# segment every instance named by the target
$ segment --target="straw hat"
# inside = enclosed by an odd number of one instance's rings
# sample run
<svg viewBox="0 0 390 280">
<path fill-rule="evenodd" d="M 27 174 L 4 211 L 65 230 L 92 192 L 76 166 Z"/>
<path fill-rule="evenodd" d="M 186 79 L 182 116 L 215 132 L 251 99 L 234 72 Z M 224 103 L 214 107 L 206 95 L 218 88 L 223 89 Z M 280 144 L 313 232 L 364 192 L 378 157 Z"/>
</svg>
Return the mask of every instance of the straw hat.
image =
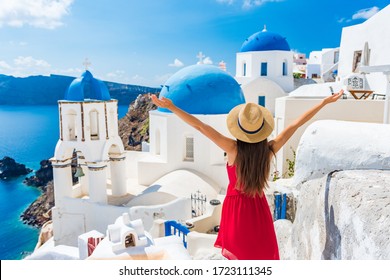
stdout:
<svg viewBox="0 0 390 280">
<path fill-rule="evenodd" d="M 248 103 L 244 104 L 241 104 L 233 108 L 229 113 L 227 117 L 227 126 L 231 134 L 238 139 L 245 142 L 251 143 L 255 143 L 260 142 L 266 139 L 272 132 L 274 128 L 274 120 L 271 112 L 262 106 L 258 105 L 254 103 Z"/>
</svg>

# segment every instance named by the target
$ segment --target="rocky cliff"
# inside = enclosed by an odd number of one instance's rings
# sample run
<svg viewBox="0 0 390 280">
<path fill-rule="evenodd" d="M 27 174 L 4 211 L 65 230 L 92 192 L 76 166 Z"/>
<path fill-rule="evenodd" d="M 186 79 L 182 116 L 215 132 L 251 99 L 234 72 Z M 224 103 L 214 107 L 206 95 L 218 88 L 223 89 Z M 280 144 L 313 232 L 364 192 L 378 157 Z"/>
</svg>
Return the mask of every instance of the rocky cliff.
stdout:
<svg viewBox="0 0 390 280">
<path fill-rule="evenodd" d="M 40 189 L 43 193 L 22 213 L 21 218 L 24 223 L 37 227 L 41 227 L 44 223 L 51 219 L 51 209 L 54 205 L 54 197 L 53 174 L 53 170 L 51 162 L 48 160 L 42 160 L 40 163 L 40 169 L 35 172 L 35 175 L 26 178 L 24 181 L 25 185 L 36 187 Z"/>
<path fill-rule="evenodd" d="M 149 111 L 157 109 L 157 107 L 152 103 L 150 98 L 150 94 L 143 94 L 138 96 L 134 102 L 132 102 L 127 113 L 123 118 L 119 120 L 119 135 L 121 138 L 126 150 L 133 150 L 140 151 L 142 142 L 144 141 L 149 142 Z"/>
<path fill-rule="evenodd" d="M 19 177 L 19 176 L 28 174 L 28 173 L 32 172 L 32 170 L 28 168 L 23 164 L 18 164 L 20 163 L 15 162 L 15 160 L 9 157 L 5 156 L 1 161 L 0 159 L 0 179 L 6 179 L 15 177 Z"/>
<path fill-rule="evenodd" d="M 53 170 L 51 162 L 48 160 L 42 160 L 40 163 L 40 169 L 36 171 L 34 176 L 29 177 L 25 178 L 24 183 L 29 186 L 34 186 L 39 188 L 43 188 L 48 182 L 53 180 Z"/>
<path fill-rule="evenodd" d="M 53 181 L 49 181 L 45 186 L 42 186 L 42 194 L 20 215 L 23 223 L 36 227 L 40 228 L 45 223 L 51 219 L 51 209 L 54 205 L 54 190 Z"/>
</svg>

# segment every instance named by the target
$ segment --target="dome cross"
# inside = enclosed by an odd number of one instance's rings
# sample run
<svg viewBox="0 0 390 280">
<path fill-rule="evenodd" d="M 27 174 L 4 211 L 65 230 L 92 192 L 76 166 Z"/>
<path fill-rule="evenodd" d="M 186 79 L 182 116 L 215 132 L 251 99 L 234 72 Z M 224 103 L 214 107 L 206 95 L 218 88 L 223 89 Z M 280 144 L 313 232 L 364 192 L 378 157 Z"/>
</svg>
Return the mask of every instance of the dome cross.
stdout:
<svg viewBox="0 0 390 280">
<path fill-rule="evenodd" d="M 91 63 L 88 58 L 86 58 L 83 63 L 84 67 L 85 65 L 85 70 L 88 70 L 88 68 L 91 64 Z"/>
</svg>

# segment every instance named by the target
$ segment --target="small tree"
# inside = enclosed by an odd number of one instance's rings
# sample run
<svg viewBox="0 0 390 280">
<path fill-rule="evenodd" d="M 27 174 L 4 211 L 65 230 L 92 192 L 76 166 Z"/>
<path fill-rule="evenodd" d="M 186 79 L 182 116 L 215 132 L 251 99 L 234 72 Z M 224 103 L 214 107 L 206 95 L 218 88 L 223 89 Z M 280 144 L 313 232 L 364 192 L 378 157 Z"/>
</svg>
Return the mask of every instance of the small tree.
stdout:
<svg viewBox="0 0 390 280">
<path fill-rule="evenodd" d="M 302 78 L 303 75 L 300 73 L 294 72 L 293 74 L 293 78 L 298 79 Z"/>
<path fill-rule="evenodd" d="M 286 172 L 285 175 L 286 176 L 287 174 L 287 178 L 292 177 L 294 175 L 295 169 L 296 153 L 292 147 L 290 145 L 290 149 L 291 149 L 293 154 L 293 158 L 292 160 L 290 159 L 286 159 L 287 164 L 288 162 L 288 167 Z"/>
</svg>

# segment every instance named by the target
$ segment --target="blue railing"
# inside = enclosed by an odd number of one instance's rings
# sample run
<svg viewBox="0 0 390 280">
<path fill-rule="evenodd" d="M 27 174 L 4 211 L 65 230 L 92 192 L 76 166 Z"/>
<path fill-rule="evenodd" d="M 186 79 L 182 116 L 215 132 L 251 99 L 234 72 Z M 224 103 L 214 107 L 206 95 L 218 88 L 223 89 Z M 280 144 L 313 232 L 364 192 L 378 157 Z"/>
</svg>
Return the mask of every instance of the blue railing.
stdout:
<svg viewBox="0 0 390 280">
<path fill-rule="evenodd" d="M 186 226 L 179 223 L 173 220 L 171 220 L 165 222 L 165 236 L 178 235 L 176 236 L 182 237 L 183 244 L 186 249 L 187 247 L 187 235 L 190 231 Z"/>
<path fill-rule="evenodd" d="M 286 219 L 287 198 L 286 194 L 276 193 L 274 193 L 275 203 L 274 216 L 274 220 L 282 219 Z"/>
</svg>

